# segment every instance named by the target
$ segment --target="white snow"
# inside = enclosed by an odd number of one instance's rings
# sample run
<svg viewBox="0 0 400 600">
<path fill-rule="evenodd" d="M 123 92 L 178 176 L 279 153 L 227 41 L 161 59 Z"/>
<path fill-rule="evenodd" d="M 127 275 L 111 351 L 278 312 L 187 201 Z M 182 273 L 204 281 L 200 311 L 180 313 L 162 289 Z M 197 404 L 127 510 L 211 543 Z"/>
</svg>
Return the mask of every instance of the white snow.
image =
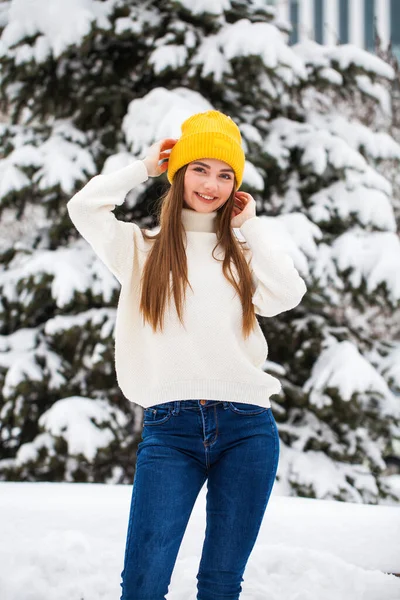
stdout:
<svg viewBox="0 0 400 600">
<path fill-rule="evenodd" d="M 12 192 L 18 191 L 29 186 L 33 183 L 37 184 L 40 190 L 45 190 L 59 185 L 62 191 L 71 195 L 76 187 L 76 181 L 85 181 L 88 175 L 94 175 L 96 170 L 95 164 L 91 153 L 83 146 L 87 143 L 86 136 L 74 127 L 71 122 L 64 120 L 54 121 L 50 136 L 41 143 L 40 138 L 33 141 L 34 133 L 31 127 L 15 126 L 9 127 L 9 133 L 14 149 L 4 159 L 0 160 L 0 200 Z M 26 167 L 32 167 L 37 168 L 31 181 L 22 169 Z M 2 130 L 6 132 L 6 126 Z"/>
<path fill-rule="evenodd" d="M 242 19 L 232 24 L 226 24 L 214 35 L 207 37 L 199 47 L 191 64 L 203 64 L 202 78 L 212 74 L 216 81 L 221 81 L 223 75 L 230 72 L 231 68 L 228 61 L 240 57 L 258 56 L 268 69 L 276 69 L 280 66 L 288 68 L 280 73 L 276 70 L 275 74 L 285 79 L 289 77 L 291 84 L 307 78 L 307 72 L 304 64 L 300 57 L 286 44 L 284 36 L 280 30 L 270 23 L 260 22 L 253 23 L 246 19 Z"/>
<path fill-rule="evenodd" d="M 394 69 L 386 62 L 373 54 L 362 49 L 352 44 L 340 44 L 342 45 L 324 47 L 326 50 L 326 54 L 333 63 L 337 63 L 342 71 L 348 68 L 352 65 L 360 67 L 366 71 L 388 79 L 394 79 L 395 75 Z"/>
<path fill-rule="evenodd" d="M 295 426 L 286 425 L 280 430 L 298 433 L 299 437 L 291 447 L 282 444 L 283 454 L 280 468 L 286 483 L 284 489 L 289 496 L 289 484 L 294 488 L 305 490 L 311 490 L 318 498 L 325 499 L 334 497 L 339 494 L 349 502 L 369 503 L 373 504 L 375 498 L 379 497 L 379 492 L 374 476 L 370 473 L 369 468 L 359 463 L 345 463 L 330 459 L 323 451 L 311 450 L 305 452 L 300 449 L 303 444 L 309 442 L 305 428 L 300 429 L 299 425 Z M 321 427 L 314 415 L 306 412 L 303 418 L 309 424 L 319 431 Z M 320 446 L 325 440 L 325 434 L 328 433 L 328 440 L 332 435 L 332 431 L 324 426 Z M 353 448 L 349 447 L 345 449 L 337 443 L 339 452 L 353 454 Z M 366 456 L 370 457 L 368 452 L 369 447 L 365 443 Z M 318 480 L 313 476 L 316 469 L 318 473 Z M 358 446 L 362 442 L 357 439 Z M 392 481 L 387 481 L 389 487 Z M 357 436 L 360 436 L 361 432 L 357 432 Z M 335 438 L 332 445 L 335 446 Z"/>
<path fill-rule="evenodd" d="M 84 37 L 89 34 L 93 23 L 101 29 L 109 29 L 111 25 L 108 16 L 119 0 L 107 0 L 103 2 L 99 0 L 58 0 L 50 3 L 46 0 L 14 0 L 10 5 L 7 18 L 8 22 L 1 36 L 0 55 L 16 56 L 17 63 L 28 62 L 34 57 L 37 62 L 46 61 L 50 50 L 55 58 L 62 55 L 68 47 L 79 45 Z M 26 45 L 13 47 L 25 38 L 37 36 L 34 47 Z"/>
<path fill-rule="evenodd" d="M 275 223 L 279 223 L 283 224 L 287 235 L 290 237 L 291 242 L 286 245 L 286 249 L 290 252 L 296 263 L 299 270 L 306 276 L 309 274 L 309 263 L 307 258 L 316 258 L 318 251 L 317 242 L 321 239 L 323 235 L 319 227 L 311 221 L 302 212 L 289 212 L 291 213 L 281 215 L 275 218 Z M 283 231 L 281 240 L 285 243 Z"/>
<path fill-rule="evenodd" d="M 319 70 L 319 76 L 334 85 L 340 86 L 343 82 L 343 78 L 341 74 L 337 71 L 335 69 L 328 67 L 326 67 Z"/>
<path fill-rule="evenodd" d="M 85 293 L 88 289 L 105 302 L 109 302 L 119 285 L 116 279 L 97 257 L 86 241 L 81 239 L 70 249 L 60 248 L 55 251 L 36 250 L 34 254 L 17 254 L 9 269 L 0 273 L 3 297 L 12 303 L 16 303 L 15 291 L 18 284 L 32 278 L 38 282 L 45 276 L 53 276 L 49 287 L 53 299 L 58 308 L 62 309 L 72 301 L 75 292 Z M 34 358 L 40 355 L 45 356 L 49 389 L 58 389 L 64 382 L 62 371 L 61 358 L 47 347 L 41 348 L 39 342 L 39 330 L 25 328 L 8 335 L 0 335 L 0 366 L 7 369 L 2 390 L 4 399 L 14 394 L 18 385 L 25 380 L 42 381 L 45 374 Z M 104 309 L 96 309 L 70 316 L 58 316 L 46 322 L 45 331 L 47 336 L 55 335 L 57 328 L 63 327 L 68 330 L 75 326 L 82 328 L 87 320 L 91 320 L 94 326 L 99 323 L 103 323 L 103 338 L 108 338 L 114 327 L 116 309 Z M 32 293 L 25 284 L 25 292 L 19 294 L 18 299 L 20 306 L 28 305 L 32 300 Z"/>
<path fill-rule="evenodd" d="M 9 9 L 11 2 L 7 0 L 7 1 L 2 0 L 4 1 L 0 4 L 0 28 L 4 28 L 8 22 L 9 14 Z"/>
<path fill-rule="evenodd" d="M 331 301 L 336 304 L 343 304 L 343 299 L 334 290 L 343 290 L 345 286 L 342 273 L 351 267 L 351 272 L 346 277 L 346 285 L 350 284 L 352 290 L 357 290 L 365 281 L 367 292 L 371 297 L 376 294 L 380 285 L 384 285 L 388 299 L 394 307 L 400 299 L 400 281 L 398 277 L 400 254 L 400 242 L 396 233 L 386 232 L 372 232 L 364 231 L 354 228 L 341 235 L 330 246 L 321 241 L 318 247 L 318 255 L 312 266 L 313 275 L 318 281 L 319 286 L 331 295 Z"/>
<path fill-rule="evenodd" d="M 30 180 L 20 169 L 13 164 L 10 159 L 7 158 L 0 161 L 0 200 L 6 196 L 11 192 L 17 192 L 30 186 Z"/>
<path fill-rule="evenodd" d="M 30 277 L 34 278 L 37 284 L 46 275 L 54 276 L 50 287 L 52 297 L 60 309 L 71 302 L 76 291 L 84 292 L 91 288 L 93 295 L 101 295 L 105 301 L 110 301 L 117 284 L 115 278 L 91 250 L 87 241 L 79 239 L 73 248 L 58 248 L 54 251 L 48 250 L 38 250 L 31 255 L 23 255 L 17 254 L 11 263 L 11 268 L 0 274 L 3 294 L 9 301 L 16 300 L 15 296 L 16 282 L 26 280 Z M 31 293 L 27 287 L 25 295 L 20 293 L 18 299 L 24 305 L 28 305 L 32 298 L 27 295 Z"/>
<path fill-rule="evenodd" d="M 252 125 L 247 123 L 241 123 L 239 127 L 240 130 L 242 135 L 247 141 L 251 142 L 260 143 L 262 142 L 262 138 L 258 129 Z"/>
<path fill-rule="evenodd" d="M 214 15 L 222 15 L 223 13 L 231 8 L 231 0 L 175 0 L 180 4 L 188 11 L 192 13 L 193 15 L 197 15 L 206 13 Z"/>
<path fill-rule="evenodd" d="M 311 65 L 315 68 L 330 67 L 330 62 L 328 54 L 328 50 L 329 46 L 319 44 L 311 39 L 307 39 L 292 46 L 293 51 L 299 56 L 300 56 L 305 63 Z"/>
<path fill-rule="evenodd" d="M 363 75 L 359 74 L 356 77 L 357 84 L 360 90 L 366 94 L 374 98 L 379 102 L 384 113 L 389 116 L 391 115 L 391 97 L 389 89 L 386 89 L 381 83 L 377 82 L 373 82 L 368 75 L 363 74 Z"/>
<path fill-rule="evenodd" d="M 366 166 L 363 171 L 359 171 L 348 169 L 345 172 L 345 178 L 347 186 L 352 189 L 359 185 L 362 185 L 368 188 L 374 188 L 383 192 L 389 196 L 392 196 L 393 192 L 391 183 L 383 176 L 370 166 Z"/>
<path fill-rule="evenodd" d="M 217 82 L 222 82 L 225 76 L 232 74 L 232 69 L 227 59 L 224 55 L 220 46 L 220 41 L 218 35 L 210 35 L 204 39 L 196 51 L 195 55 L 191 61 L 192 66 L 202 65 L 201 76 L 202 78 L 206 78 L 210 76 Z M 193 68 L 188 72 L 191 76 L 193 73 Z"/>
<path fill-rule="evenodd" d="M 394 140 L 394 138 L 387 133 L 382 131 L 376 132 L 362 124 L 344 117 L 338 114 L 320 115 L 313 113 L 309 118 L 309 122 L 316 126 L 327 129 L 331 132 L 347 142 L 352 149 L 364 152 L 369 157 L 376 160 L 392 159 L 396 160 L 400 160 L 400 144 Z"/>
<path fill-rule="evenodd" d="M 367 166 L 365 159 L 356 151 L 351 148 L 344 140 L 324 129 L 315 126 L 311 123 L 302 123 L 282 117 L 271 122 L 268 135 L 264 143 L 263 151 L 275 158 L 282 170 L 290 165 L 290 151 L 296 147 L 303 150 L 301 163 L 317 175 L 323 175 L 328 167 L 331 166 L 336 169 L 351 169 L 363 171 Z"/>
<path fill-rule="evenodd" d="M 395 75 L 394 70 L 390 65 L 372 53 L 366 51 L 352 44 L 328 45 L 322 45 L 312 40 L 306 40 L 292 46 L 293 51 L 307 64 L 311 65 L 315 68 L 327 67 L 336 68 L 342 71 L 346 70 L 351 66 L 359 67 L 368 73 L 389 79 L 393 79 Z"/>
<path fill-rule="evenodd" d="M 304 385 L 304 392 L 310 392 L 310 402 L 320 408 L 332 404 L 332 398 L 323 393 L 326 389 L 333 388 L 337 389 L 341 402 L 349 402 L 359 393 L 359 403 L 367 409 L 368 403 L 368 394 L 373 394 L 375 399 L 382 395 L 383 398 L 380 411 L 382 416 L 389 415 L 400 417 L 400 404 L 390 390 L 384 379 L 360 353 L 357 347 L 351 342 L 347 340 L 340 342 L 331 340 L 328 347 L 324 348 L 313 366 L 309 378 Z"/>
<path fill-rule="evenodd" d="M 129 7 L 126 5 L 126 9 L 130 8 L 129 16 L 120 17 L 115 20 L 114 30 L 117 36 L 131 32 L 135 35 L 142 35 L 143 29 L 150 24 L 153 27 L 162 24 L 163 15 L 158 12 L 147 2 L 136 3 Z"/>
<path fill-rule="evenodd" d="M 120 597 L 120 575 L 122 570 L 132 486 L 68 483 L 4 483 L 0 484 L 0 529 L 2 533 L 2 544 L 0 548 L 0 596 L 6 600 L 114 600 Z M 299 498 L 290 498 L 280 495 L 278 481 L 274 487 L 256 543 L 248 561 L 243 578 L 241 600 L 397 600 L 400 596 L 400 579 L 386 573 L 400 572 L 400 514 L 398 508 Z M 205 531 L 206 483 L 196 501 L 178 555 L 167 596 L 168 600 L 196 600 L 196 579 Z"/>
<path fill-rule="evenodd" d="M 388 353 L 386 357 L 380 360 L 379 367 L 381 371 L 384 375 L 386 379 L 392 383 L 393 387 L 395 386 L 400 392 L 400 343 L 397 343 L 392 351 Z"/>
<path fill-rule="evenodd" d="M 157 47 L 151 54 L 148 61 L 153 66 L 155 74 L 158 74 L 167 69 L 177 70 L 185 65 L 187 58 L 188 52 L 186 47 L 172 44 Z"/>
<path fill-rule="evenodd" d="M 355 215 L 361 224 L 367 227 L 369 225 L 388 231 L 395 232 L 397 228 L 396 221 L 391 201 L 386 194 L 379 190 L 360 185 L 350 190 L 344 181 L 338 181 L 310 197 L 311 208 L 310 209 L 310 214 L 313 220 L 318 223 L 328 222 L 337 214 L 342 221 L 347 221 L 351 215 Z"/>
<path fill-rule="evenodd" d="M 39 426 L 55 437 L 63 437 L 68 444 L 68 452 L 72 455 L 82 454 L 90 461 L 94 460 L 99 448 L 107 447 L 114 437 L 110 428 L 103 425 L 109 425 L 114 412 L 118 412 L 119 425 L 123 425 L 128 419 L 126 414 L 110 405 L 107 401 L 98 399 L 94 400 L 77 396 L 59 400 L 39 417 Z M 20 454 L 26 452 L 28 447 L 35 446 L 31 444 L 23 444 L 19 449 L 17 455 L 17 464 L 21 458 Z"/>
<path fill-rule="evenodd" d="M 244 169 L 243 178 L 243 182 L 253 189 L 253 190 L 262 191 L 264 190 L 264 181 L 262 176 L 256 168 L 250 161 L 246 160 Z"/>
<path fill-rule="evenodd" d="M 95 168 L 93 159 L 89 152 L 85 149 L 78 149 L 77 145 L 58 137 L 54 136 L 42 144 L 41 149 L 43 166 L 33 175 L 33 182 L 38 184 L 39 190 L 44 190 L 59 185 L 64 192 L 68 194 L 72 194 L 75 188 L 77 181 L 86 179 L 85 173 L 94 174 Z M 77 152 L 82 155 L 79 157 L 75 156 Z"/>
<path fill-rule="evenodd" d="M 134 100 L 129 104 L 127 113 L 123 120 L 122 129 L 131 153 L 137 157 L 142 157 L 144 152 L 154 141 L 168 137 L 179 138 L 181 134 L 181 123 L 187 118 L 193 114 L 213 109 L 212 105 L 198 93 L 185 88 L 176 88 L 172 91 L 161 88 L 155 88 L 144 97 Z"/>
<path fill-rule="evenodd" d="M 364 279 L 366 283 L 367 293 L 372 295 L 377 292 L 377 287 L 384 283 L 389 301 L 395 306 L 400 298 L 400 280 L 398 276 L 400 260 L 400 241 L 396 232 L 371 232 L 354 229 L 346 232 L 337 238 L 332 245 L 332 256 L 341 272 L 353 267 L 348 279 L 353 289 L 358 289 Z"/>
<path fill-rule="evenodd" d="M 4 384 L 2 391 L 3 398 L 6 399 L 10 391 L 11 387 L 17 385 L 26 378 L 36 381 L 40 381 L 44 378 L 41 370 L 35 360 L 34 354 L 36 330 L 26 328 L 22 328 L 8 336 L 0 336 L 0 366 L 7 369 Z M 4 419 L 5 413 L 3 412 L 0 417 Z M 2 410 L 7 410 L 7 403 Z"/>
</svg>

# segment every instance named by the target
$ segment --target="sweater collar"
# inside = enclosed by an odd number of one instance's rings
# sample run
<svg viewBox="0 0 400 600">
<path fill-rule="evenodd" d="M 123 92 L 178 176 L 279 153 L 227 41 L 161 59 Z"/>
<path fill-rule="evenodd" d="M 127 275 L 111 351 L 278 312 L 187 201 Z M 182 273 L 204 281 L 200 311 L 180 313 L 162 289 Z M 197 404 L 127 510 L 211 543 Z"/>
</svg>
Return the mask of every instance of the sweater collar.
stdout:
<svg viewBox="0 0 400 600">
<path fill-rule="evenodd" d="M 216 232 L 216 223 L 217 211 L 213 211 L 209 213 L 201 213 L 191 209 L 186 208 L 182 208 L 182 220 L 184 227 L 186 231 L 205 232 Z"/>
</svg>

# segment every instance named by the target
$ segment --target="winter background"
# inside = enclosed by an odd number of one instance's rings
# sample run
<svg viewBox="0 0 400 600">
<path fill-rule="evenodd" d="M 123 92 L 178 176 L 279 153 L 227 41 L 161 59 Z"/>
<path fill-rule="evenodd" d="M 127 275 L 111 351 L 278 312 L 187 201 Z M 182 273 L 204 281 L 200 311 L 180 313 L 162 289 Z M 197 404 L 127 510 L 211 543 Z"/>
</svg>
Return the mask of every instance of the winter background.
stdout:
<svg viewBox="0 0 400 600">
<path fill-rule="evenodd" d="M 374 54 L 349 44 L 323 46 L 311 40 L 288 46 L 289 23 L 280 20 L 267 0 L 14 0 L 0 2 L 0 532 L 0 598 L 8 600 L 110 600 L 118 595 L 136 451 L 142 429 L 142 408 L 127 401 L 115 384 L 113 335 L 119 284 L 72 225 L 66 210 L 66 201 L 94 175 L 115 170 L 142 156 L 149 144 L 163 137 L 179 137 L 181 122 L 195 112 L 216 108 L 230 115 L 240 127 L 247 158 L 242 188 L 255 196 L 258 214 L 285 245 L 309 290 L 298 308 L 269 319 L 258 317 L 270 348 L 264 370 L 281 378 L 282 392 L 270 399 L 282 442 L 276 483 L 260 534 L 244 576 L 242 600 L 400 600 L 400 532 L 400 396 L 400 103 L 398 63 L 389 49 L 378 46 Z M 205 488 L 194 507 L 171 582 L 169 600 L 195 600 L 196 573 L 204 534 Z M 116 218 L 155 227 L 154 201 L 168 186 L 164 176 L 135 187 L 115 211 Z"/>
</svg>

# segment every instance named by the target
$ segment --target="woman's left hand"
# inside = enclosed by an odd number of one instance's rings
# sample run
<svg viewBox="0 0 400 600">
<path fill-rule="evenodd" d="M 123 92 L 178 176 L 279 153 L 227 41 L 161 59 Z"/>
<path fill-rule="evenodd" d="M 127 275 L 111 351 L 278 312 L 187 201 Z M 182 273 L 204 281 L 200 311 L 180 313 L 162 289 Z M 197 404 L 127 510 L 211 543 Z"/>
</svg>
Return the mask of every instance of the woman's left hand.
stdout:
<svg viewBox="0 0 400 600">
<path fill-rule="evenodd" d="M 254 199 L 249 193 L 239 191 L 235 193 L 235 201 L 234 208 L 232 212 L 232 216 L 231 223 L 232 228 L 238 228 L 242 226 L 245 221 L 255 216 L 256 216 L 256 204 Z"/>
</svg>

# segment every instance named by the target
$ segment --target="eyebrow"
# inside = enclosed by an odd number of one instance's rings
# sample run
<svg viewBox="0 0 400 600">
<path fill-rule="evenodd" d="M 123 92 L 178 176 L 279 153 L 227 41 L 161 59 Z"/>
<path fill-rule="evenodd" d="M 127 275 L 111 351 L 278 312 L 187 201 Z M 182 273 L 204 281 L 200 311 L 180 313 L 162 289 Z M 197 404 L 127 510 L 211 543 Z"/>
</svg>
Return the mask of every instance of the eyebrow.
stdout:
<svg viewBox="0 0 400 600">
<path fill-rule="evenodd" d="M 190 164 L 197 164 L 202 166 L 208 169 L 212 168 L 211 167 L 205 163 L 198 161 L 194 161 Z M 230 172 L 234 173 L 233 169 L 229 168 L 224 168 L 226 169 L 221 169 L 220 172 Z"/>
</svg>

